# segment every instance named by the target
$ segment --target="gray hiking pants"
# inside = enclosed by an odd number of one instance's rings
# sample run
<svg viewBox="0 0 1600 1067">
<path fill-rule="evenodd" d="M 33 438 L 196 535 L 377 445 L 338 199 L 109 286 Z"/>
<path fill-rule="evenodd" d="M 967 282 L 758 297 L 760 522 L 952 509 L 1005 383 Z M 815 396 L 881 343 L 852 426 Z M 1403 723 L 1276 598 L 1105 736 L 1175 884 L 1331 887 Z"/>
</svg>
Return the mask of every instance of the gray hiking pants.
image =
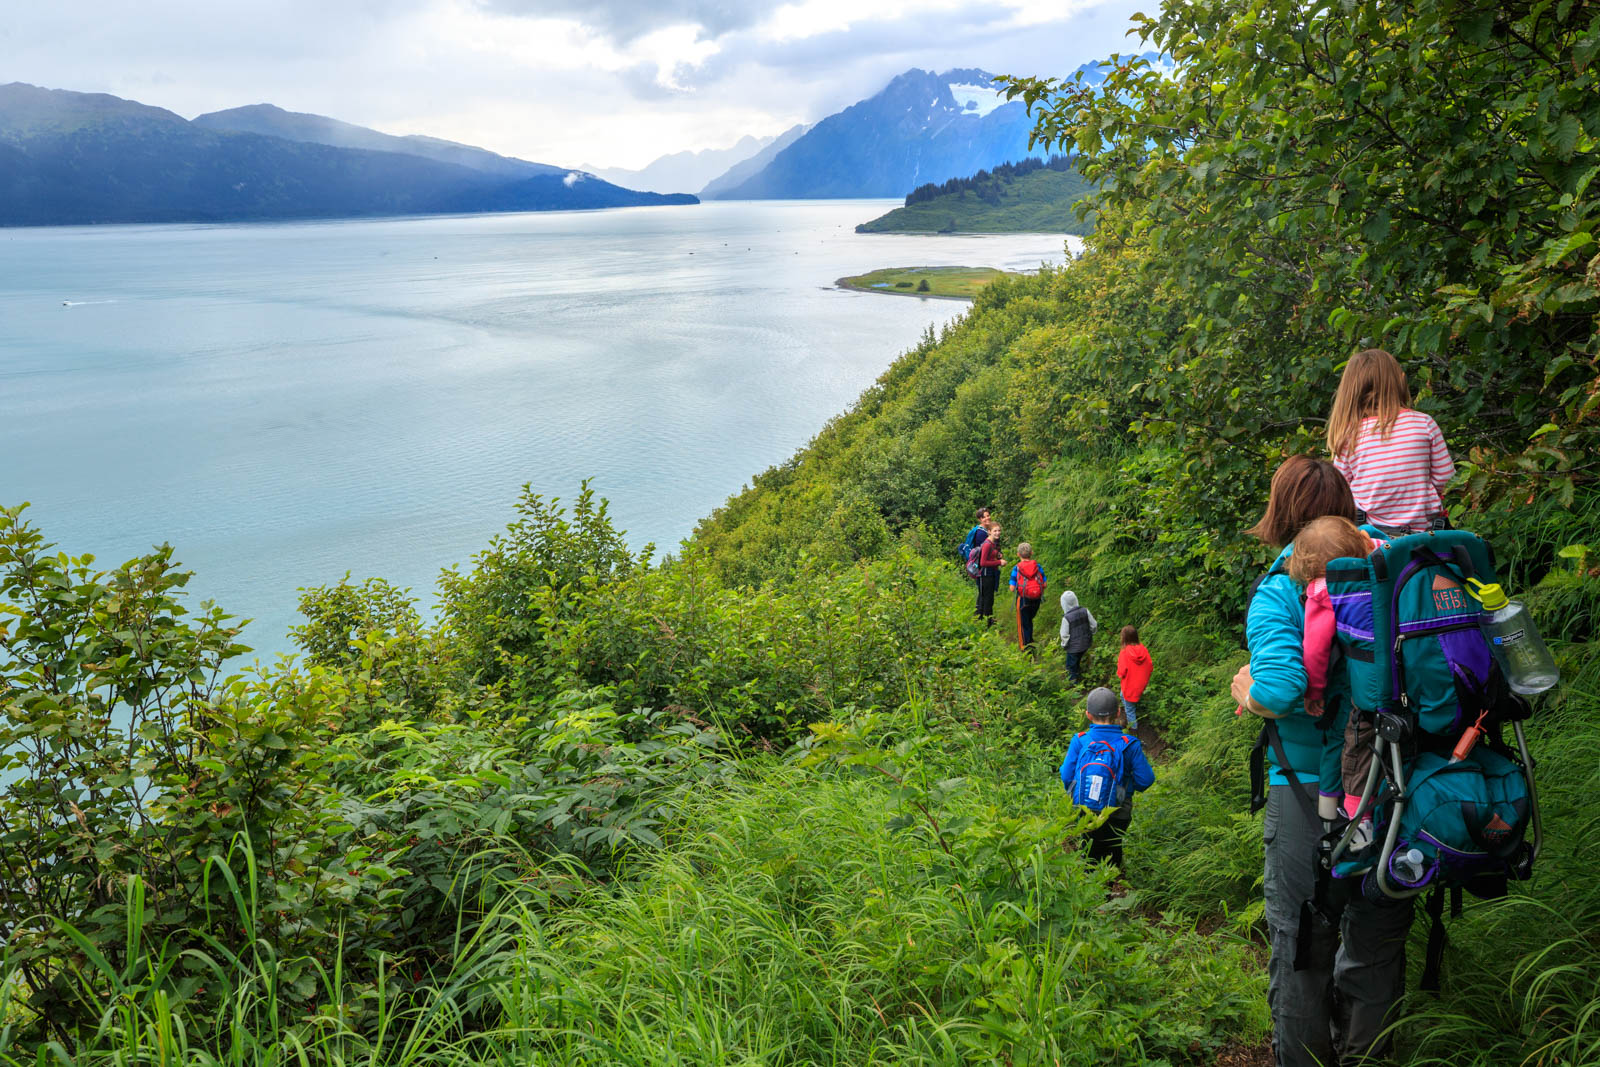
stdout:
<svg viewBox="0 0 1600 1067">
<path fill-rule="evenodd" d="M 1354 892 L 1337 928 L 1312 915 L 1303 954 L 1299 947 L 1303 905 L 1311 900 L 1316 885 L 1318 844 L 1322 831 L 1321 821 L 1310 818 L 1285 785 L 1270 786 L 1264 820 L 1265 871 L 1264 876 L 1265 914 L 1270 934 L 1269 1006 L 1273 1020 L 1275 1060 L 1280 1067 L 1330 1067 L 1363 1063 L 1365 1057 L 1379 1058 L 1390 1044 L 1383 1030 L 1392 1022 L 1405 985 L 1405 942 L 1414 911 L 1410 902 L 1371 903 Z M 1302 786 L 1315 808 L 1316 787 Z"/>
</svg>

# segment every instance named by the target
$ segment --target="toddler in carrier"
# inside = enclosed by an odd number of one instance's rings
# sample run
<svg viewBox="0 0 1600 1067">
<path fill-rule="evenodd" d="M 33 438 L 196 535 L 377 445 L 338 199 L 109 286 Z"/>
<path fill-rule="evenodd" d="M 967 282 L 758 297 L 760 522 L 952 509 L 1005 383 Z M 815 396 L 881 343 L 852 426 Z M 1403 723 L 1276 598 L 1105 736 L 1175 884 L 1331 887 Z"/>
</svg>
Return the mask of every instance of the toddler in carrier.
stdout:
<svg viewBox="0 0 1600 1067">
<path fill-rule="evenodd" d="M 1319 718 L 1324 712 L 1324 699 L 1337 640 L 1335 612 L 1326 583 L 1326 568 L 1332 560 L 1349 557 L 1364 558 L 1379 545 L 1368 534 L 1344 517 L 1326 516 L 1310 522 L 1294 539 L 1294 549 L 1287 562 L 1288 575 L 1306 587 L 1303 639 L 1303 657 L 1306 674 L 1305 711 Z M 1355 817 L 1373 757 L 1374 725 L 1357 715 L 1351 713 L 1346 726 L 1340 762 L 1344 814 Z M 1332 820 L 1338 813 L 1337 798 L 1328 795 L 1326 782 L 1319 803 L 1321 817 Z M 1371 837 L 1370 814 L 1351 842 L 1354 848 L 1362 848 Z"/>
</svg>

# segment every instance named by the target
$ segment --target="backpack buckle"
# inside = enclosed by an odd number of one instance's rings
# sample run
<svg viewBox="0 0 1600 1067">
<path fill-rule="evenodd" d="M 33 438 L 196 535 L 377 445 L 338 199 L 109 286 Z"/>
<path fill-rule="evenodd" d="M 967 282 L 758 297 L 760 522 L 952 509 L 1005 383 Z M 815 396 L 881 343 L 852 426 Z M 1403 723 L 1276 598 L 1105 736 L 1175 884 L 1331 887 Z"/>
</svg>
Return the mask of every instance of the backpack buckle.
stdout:
<svg viewBox="0 0 1600 1067">
<path fill-rule="evenodd" d="M 1529 719 L 1532 714 L 1531 703 L 1526 697 L 1513 691 L 1507 686 L 1503 697 L 1496 709 L 1500 721 L 1507 722 L 1519 722 Z"/>
<path fill-rule="evenodd" d="M 1385 710 L 1376 715 L 1376 730 L 1380 737 L 1397 746 L 1405 744 L 1412 736 L 1414 716 L 1408 710 Z"/>
</svg>

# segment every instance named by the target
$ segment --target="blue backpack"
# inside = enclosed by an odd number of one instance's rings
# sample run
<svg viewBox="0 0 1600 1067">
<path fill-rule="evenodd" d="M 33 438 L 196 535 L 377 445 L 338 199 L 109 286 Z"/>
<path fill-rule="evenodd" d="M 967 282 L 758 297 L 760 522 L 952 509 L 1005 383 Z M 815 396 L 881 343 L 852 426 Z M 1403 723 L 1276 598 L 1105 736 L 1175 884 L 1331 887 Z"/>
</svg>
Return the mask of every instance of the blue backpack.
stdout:
<svg viewBox="0 0 1600 1067">
<path fill-rule="evenodd" d="M 982 544 L 978 539 L 981 533 L 986 540 L 987 534 L 981 526 L 975 526 L 957 546 L 956 551 L 957 556 L 964 570 L 970 578 L 977 578 L 977 568 L 975 562 L 977 548 Z"/>
<path fill-rule="evenodd" d="M 955 546 L 955 554 L 957 559 L 964 565 L 970 553 L 972 545 L 972 540 L 975 532 L 978 527 L 974 527 L 974 529 L 969 531 Z"/>
<path fill-rule="evenodd" d="M 1126 787 L 1124 781 L 1124 752 L 1131 740 L 1124 734 L 1119 736 L 1120 744 L 1098 738 L 1087 742 L 1071 786 L 1071 799 L 1074 804 L 1097 813 L 1108 807 L 1123 807 L 1126 802 Z"/>
</svg>

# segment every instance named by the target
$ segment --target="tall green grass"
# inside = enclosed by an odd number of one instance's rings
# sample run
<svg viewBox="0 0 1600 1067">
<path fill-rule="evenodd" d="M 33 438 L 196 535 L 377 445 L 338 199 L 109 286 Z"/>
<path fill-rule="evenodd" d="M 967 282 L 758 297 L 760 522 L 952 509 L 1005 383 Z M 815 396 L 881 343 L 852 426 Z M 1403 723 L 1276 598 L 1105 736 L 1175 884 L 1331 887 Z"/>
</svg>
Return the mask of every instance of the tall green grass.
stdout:
<svg viewBox="0 0 1600 1067">
<path fill-rule="evenodd" d="M 1072 843 L 1039 833 L 1069 813 L 1046 792 L 1039 813 L 1019 815 L 1006 842 L 981 831 L 946 854 L 919 835 L 886 830 L 897 811 L 892 791 L 874 779 L 774 767 L 751 782 L 702 804 L 681 846 L 653 858 L 634 880 L 593 894 L 553 922 L 508 915 L 516 934 L 501 964 L 514 977 L 496 985 L 506 1022 L 483 1046 L 522 1063 L 869 1064 L 1200 1062 L 1224 1044 L 1261 1033 L 1265 1004 L 1245 945 L 1201 937 L 1190 928 L 1128 921 L 1136 901 L 1107 897 L 1105 871 L 1084 866 Z M 955 806 L 994 814 L 994 794 Z"/>
<path fill-rule="evenodd" d="M 161 947 L 129 953 L 136 963 L 104 985 L 97 1030 L 29 1054 L 0 1038 L 0 1063 L 221 1065 L 336 1064 L 885 1064 L 1205 1062 L 1228 1044 L 1260 1038 L 1265 1006 L 1252 954 L 1238 939 L 1199 936 L 1188 924 L 1137 918 L 1139 898 L 1108 896 L 1106 870 L 1085 865 L 1071 833 L 1082 823 L 1054 793 L 1031 799 L 1013 786 L 963 793 L 944 814 L 978 816 L 946 853 L 921 833 L 888 829 L 903 807 L 883 778 L 771 762 L 735 785 L 694 801 L 674 849 L 652 853 L 611 886 L 593 888 L 566 910 L 551 914 L 507 899 L 457 955 L 455 969 L 408 998 L 386 998 L 381 984 L 365 1026 L 353 1026 L 337 960 L 319 972 L 325 1005 L 311 1017 L 288 1017 L 276 997 L 276 962 L 265 942 L 249 938 L 241 951 L 214 942 L 206 960 L 221 1011 L 195 1016 L 160 986 Z M 248 881 L 229 890 L 248 928 L 252 904 Z"/>
</svg>

